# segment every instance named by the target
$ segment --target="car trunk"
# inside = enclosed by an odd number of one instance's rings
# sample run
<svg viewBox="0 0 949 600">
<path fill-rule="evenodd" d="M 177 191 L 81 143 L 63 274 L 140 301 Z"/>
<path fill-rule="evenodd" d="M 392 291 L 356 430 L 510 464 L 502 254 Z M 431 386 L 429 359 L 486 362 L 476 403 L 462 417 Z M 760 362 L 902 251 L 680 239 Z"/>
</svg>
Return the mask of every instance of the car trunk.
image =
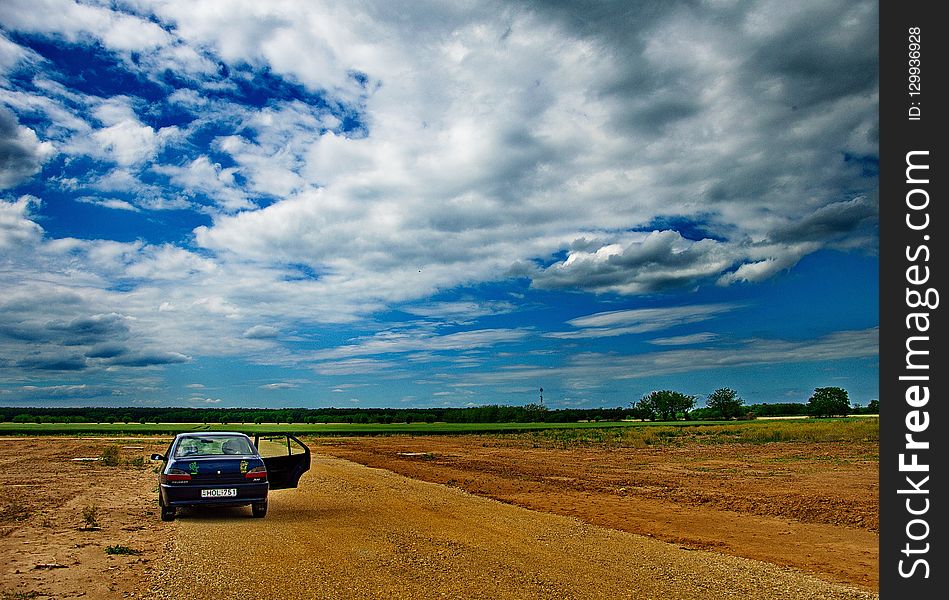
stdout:
<svg viewBox="0 0 949 600">
<path fill-rule="evenodd" d="M 260 464 L 260 460 L 250 456 L 228 456 L 227 458 L 217 457 L 205 457 L 175 460 L 174 468 L 180 469 L 191 474 L 191 484 L 206 485 L 220 485 L 247 482 L 246 475 L 248 470 Z"/>
</svg>

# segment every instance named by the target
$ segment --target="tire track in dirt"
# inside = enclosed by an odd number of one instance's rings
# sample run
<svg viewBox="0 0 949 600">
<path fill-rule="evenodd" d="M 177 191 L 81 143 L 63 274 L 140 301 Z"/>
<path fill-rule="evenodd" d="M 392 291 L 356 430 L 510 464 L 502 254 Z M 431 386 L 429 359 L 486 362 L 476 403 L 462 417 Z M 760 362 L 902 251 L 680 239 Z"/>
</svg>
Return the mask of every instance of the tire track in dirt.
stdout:
<svg viewBox="0 0 949 600">
<path fill-rule="evenodd" d="M 829 583 L 800 572 L 766 563 L 703 551 L 686 550 L 657 540 L 586 524 L 572 518 L 537 512 L 468 494 L 455 488 L 422 482 L 336 458 L 319 456 L 298 489 L 272 493 L 268 516 L 261 520 L 251 518 L 247 508 L 224 511 L 188 511 L 168 530 L 175 540 L 151 587 L 149 597 L 177 599 L 255 597 L 308 598 L 614 598 L 749 598 L 828 599 L 877 598 L 875 594 Z"/>
</svg>

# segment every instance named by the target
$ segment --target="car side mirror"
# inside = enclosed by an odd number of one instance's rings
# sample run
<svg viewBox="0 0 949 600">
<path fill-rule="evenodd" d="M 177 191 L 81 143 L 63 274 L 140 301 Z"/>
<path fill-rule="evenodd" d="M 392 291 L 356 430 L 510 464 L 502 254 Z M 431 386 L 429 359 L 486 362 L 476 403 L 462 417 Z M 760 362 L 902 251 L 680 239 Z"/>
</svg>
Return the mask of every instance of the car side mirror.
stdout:
<svg viewBox="0 0 949 600">
<path fill-rule="evenodd" d="M 164 461 L 165 459 L 166 458 L 162 455 L 156 453 L 151 455 L 150 459 L 154 461 Z"/>
</svg>

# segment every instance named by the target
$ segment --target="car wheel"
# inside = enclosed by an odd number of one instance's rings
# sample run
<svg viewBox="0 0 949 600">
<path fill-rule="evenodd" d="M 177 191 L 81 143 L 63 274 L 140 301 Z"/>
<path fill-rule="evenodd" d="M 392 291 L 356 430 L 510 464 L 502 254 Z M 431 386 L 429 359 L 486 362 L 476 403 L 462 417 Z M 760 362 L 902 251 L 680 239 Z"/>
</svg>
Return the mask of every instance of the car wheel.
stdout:
<svg viewBox="0 0 949 600">
<path fill-rule="evenodd" d="M 265 500 L 264 502 L 254 503 L 252 506 L 252 511 L 253 517 L 262 518 L 266 515 L 267 511 L 267 503 Z"/>
</svg>

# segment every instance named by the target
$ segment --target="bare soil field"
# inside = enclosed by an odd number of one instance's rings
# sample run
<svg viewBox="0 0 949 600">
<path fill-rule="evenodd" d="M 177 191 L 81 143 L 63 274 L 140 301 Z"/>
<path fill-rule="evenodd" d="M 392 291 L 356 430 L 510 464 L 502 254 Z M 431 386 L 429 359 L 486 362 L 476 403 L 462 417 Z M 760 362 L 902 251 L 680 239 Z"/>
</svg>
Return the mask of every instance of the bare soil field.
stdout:
<svg viewBox="0 0 949 600">
<path fill-rule="evenodd" d="M 105 466 L 96 461 L 76 461 L 100 456 L 106 446 L 118 445 L 122 462 L 146 458 L 153 452 L 164 452 L 169 440 L 131 439 L 117 440 L 79 439 L 33 438 L 3 438 L 0 444 L 0 599 L 41 598 L 120 598 L 132 596 L 145 588 L 167 540 L 159 518 L 156 500 L 157 481 L 150 462 L 143 460 L 142 466 Z M 108 547 L 129 549 L 130 554 L 107 554 Z"/>
<path fill-rule="evenodd" d="M 315 441 L 315 450 L 426 481 L 458 487 L 470 493 L 541 511 L 574 517 L 588 523 L 652 537 L 691 548 L 708 550 L 789 566 L 835 581 L 877 591 L 879 526 L 877 445 L 871 442 L 739 444 L 707 445 L 691 443 L 680 447 L 623 448 L 583 447 L 573 448 L 541 447 L 527 436 L 460 436 L 349 438 Z"/>
<path fill-rule="evenodd" d="M 0 448 L 0 598 L 201 598 L 276 593 L 285 598 L 457 597 L 502 598 L 870 598 L 875 597 L 877 565 L 877 474 L 874 444 L 780 444 L 668 448 L 542 448 L 520 436 L 310 438 L 315 461 L 298 489 L 274 492 L 266 519 L 251 519 L 249 509 L 186 512 L 173 523 L 161 523 L 157 514 L 155 474 L 147 460 L 141 468 L 133 463 L 167 446 L 167 439 L 101 439 L 6 438 Z M 121 466 L 72 459 L 98 457 L 107 445 L 121 446 Z"/>
</svg>

